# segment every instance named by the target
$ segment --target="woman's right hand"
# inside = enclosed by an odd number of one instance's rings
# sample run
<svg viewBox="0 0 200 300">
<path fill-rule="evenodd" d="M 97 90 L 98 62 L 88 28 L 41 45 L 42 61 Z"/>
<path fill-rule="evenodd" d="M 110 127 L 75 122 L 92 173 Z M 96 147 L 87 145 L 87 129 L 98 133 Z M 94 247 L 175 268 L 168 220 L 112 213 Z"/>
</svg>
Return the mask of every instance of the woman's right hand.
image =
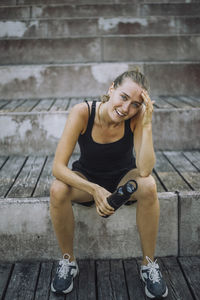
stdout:
<svg viewBox="0 0 200 300">
<path fill-rule="evenodd" d="M 96 206 L 97 213 L 101 216 L 110 215 L 111 215 L 115 212 L 113 207 L 110 206 L 107 201 L 108 196 L 109 196 L 112 194 L 104 188 L 98 185 L 96 185 L 95 190 L 93 195 Z"/>
</svg>

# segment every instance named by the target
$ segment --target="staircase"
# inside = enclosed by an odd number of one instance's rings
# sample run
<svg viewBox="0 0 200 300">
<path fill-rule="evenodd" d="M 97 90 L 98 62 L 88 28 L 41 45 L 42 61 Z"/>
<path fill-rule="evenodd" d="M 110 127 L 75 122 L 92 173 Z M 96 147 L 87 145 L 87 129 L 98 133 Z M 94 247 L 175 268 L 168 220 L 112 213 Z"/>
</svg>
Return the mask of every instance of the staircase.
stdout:
<svg viewBox="0 0 200 300">
<path fill-rule="evenodd" d="M 0 204 L 1 208 L 0 227 L 0 259 L 10 260 L 35 259 L 47 259 L 61 257 L 53 231 L 49 215 L 49 188 L 53 178 L 51 172 L 53 158 L 58 140 L 62 132 L 70 107 L 86 99 L 98 99 L 100 95 L 107 92 L 109 86 L 117 75 L 137 65 L 150 78 L 151 90 L 151 98 L 156 100 L 153 122 L 154 138 L 157 160 L 153 175 L 157 183 L 161 208 L 161 216 L 156 255 L 165 256 L 200 255 L 199 238 L 200 227 L 198 223 L 200 206 L 199 164 L 200 158 L 199 143 L 200 113 L 200 5 L 199 1 L 191 1 L 129 0 L 125 1 L 65 0 L 9 0 L 0 2 L 0 187 Z M 141 252 L 136 225 L 135 205 L 123 207 L 107 221 L 99 217 L 94 207 L 90 208 L 73 205 L 76 222 L 75 245 L 75 253 L 78 258 L 123 258 L 140 256 Z M 72 159 L 76 158 L 79 152 L 78 146 Z"/>
</svg>

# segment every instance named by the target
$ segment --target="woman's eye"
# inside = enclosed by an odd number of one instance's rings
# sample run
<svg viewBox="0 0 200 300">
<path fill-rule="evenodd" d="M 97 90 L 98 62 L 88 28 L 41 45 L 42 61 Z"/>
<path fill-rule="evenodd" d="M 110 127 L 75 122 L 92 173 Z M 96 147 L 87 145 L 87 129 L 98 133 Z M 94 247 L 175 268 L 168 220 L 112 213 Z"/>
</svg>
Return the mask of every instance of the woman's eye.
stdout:
<svg viewBox="0 0 200 300">
<path fill-rule="evenodd" d="M 139 104 L 137 103 L 132 103 L 132 106 L 135 108 L 139 108 Z"/>
<path fill-rule="evenodd" d="M 127 97 L 123 95 L 121 95 L 121 96 L 123 100 L 127 100 Z"/>
</svg>

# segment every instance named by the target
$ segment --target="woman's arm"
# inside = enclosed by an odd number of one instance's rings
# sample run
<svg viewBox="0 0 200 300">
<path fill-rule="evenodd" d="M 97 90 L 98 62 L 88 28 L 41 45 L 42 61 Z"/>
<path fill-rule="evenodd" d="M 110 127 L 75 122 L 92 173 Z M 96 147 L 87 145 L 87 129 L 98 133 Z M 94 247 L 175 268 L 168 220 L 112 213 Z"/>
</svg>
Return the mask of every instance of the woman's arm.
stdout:
<svg viewBox="0 0 200 300">
<path fill-rule="evenodd" d="M 74 187 L 87 192 L 93 195 L 95 190 L 95 184 L 88 181 L 84 179 L 79 176 L 74 172 L 68 168 L 68 163 L 72 154 L 80 134 L 83 133 L 87 125 L 88 119 L 88 108 L 85 103 L 81 103 L 74 106 L 71 110 L 68 116 L 65 126 L 64 130 L 58 144 L 55 155 L 52 172 L 55 177 L 59 180 Z"/>
<path fill-rule="evenodd" d="M 138 119 L 137 120 L 136 126 L 134 132 L 134 142 L 136 157 L 136 165 L 139 171 L 140 175 L 140 176 L 145 177 L 151 174 L 153 168 L 155 164 L 155 154 L 153 145 L 152 130 L 152 122 L 153 104 L 147 92 L 145 90 L 142 94 L 144 101 L 145 106 L 143 106 L 143 108 Z"/>
<path fill-rule="evenodd" d="M 102 187 L 96 184 L 86 180 L 78 175 L 67 167 L 70 158 L 72 154 L 78 139 L 79 135 L 84 132 L 87 126 L 88 120 L 88 107 L 82 103 L 74 106 L 71 110 L 67 119 L 65 127 L 62 135 L 57 147 L 54 160 L 52 173 L 59 180 L 71 186 L 83 191 L 87 192 L 92 195 L 95 201 L 97 211 L 100 216 L 107 214 L 113 214 L 114 210 L 108 203 L 106 199 L 111 193 Z"/>
</svg>

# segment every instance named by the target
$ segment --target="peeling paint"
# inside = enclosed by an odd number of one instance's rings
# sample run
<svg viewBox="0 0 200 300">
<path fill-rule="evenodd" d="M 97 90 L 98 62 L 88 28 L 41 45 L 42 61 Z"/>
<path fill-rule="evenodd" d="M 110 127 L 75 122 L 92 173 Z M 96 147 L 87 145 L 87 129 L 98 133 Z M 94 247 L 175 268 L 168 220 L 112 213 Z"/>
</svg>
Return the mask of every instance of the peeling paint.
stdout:
<svg viewBox="0 0 200 300">
<path fill-rule="evenodd" d="M 123 17 L 111 18 L 105 18 L 101 17 L 100 19 L 99 17 L 98 23 L 99 29 L 106 31 L 110 31 L 108 30 L 115 28 L 120 23 L 124 23 L 124 24 L 128 23 L 135 24 L 133 23 L 138 23 L 143 26 L 147 26 L 148 24 L 147 19 L 145 18 L 127 18 Z"/>
<path fill-rule="evenodd" d="M 57 139 L 60 138 L 61 135 L 63 131 L 66 120 L 66 119 L 65 115 L 51 115 L 50 117 L 45 115 L 40 122 L 40 128 L 45 131 L 45 132 L 47 135 L 47 139 L 51 137 L 52 139 L 52 137 Z M 62 126 L 61 124 L 62 121 Z"/>
<path fill-rule="evenodd" d="M 31 77 L 34 77 L 36 82 L 36 86 L 38 89 L 43 82 L 44 77 L 43 72 L 46 71 L 46 67 L 44 66 L 24 66 L 18 65 L 20 66 L 12 66 L 12 68 L 8 67 L 0 67 L 0 77 L 1 79 L 0 86 L 6 85 L 10 83 L 15 80 L 22 81 L 27 80 Z"/>
<path fill-rule="evenodd" d="M 35 26 L 38 28 L 39 24 L 37 20 L 33 21 L 31 21 L 28 25 L 27 22 L 17 21 L 1 21 L 0 24 L 0 36 L 1 38 L 6 37 L 23 37 L 26 32 L 30 27 Z"/>
<path fill-rule="evenodd" d="M 113 81 L 116 77 L 125 71 L 129 70 L 128 69 L 128 64 L 123 63 L 121 64 L 105 64 L 95 65 L 91 66 L 91 71 L 93 76 L 97 82 L 102 83 L 108 83 L 108 84 Z"/>
<path fill-rule="evenodd" d="M 1 130 L 0 131 L 0 140 L 1 140 L 9 136 L 10 138 L 10 136 L 14 136 L 16 131 L 16 123 L 12 121 L 11 121 L 10 117 L 8 117 L 4 116 L 4 118 L 0 118 L 0 126 Z"/>
<path fill-rule="evenodd" d="M 30 119 L 27 119 L 23 121 L 23 125 L 20 125 L 18 129 L 18 133 L 21 137 L 21 139 L 25 139 L 27 131 L 32 131 L 32 125 Z"/>
</svg>

